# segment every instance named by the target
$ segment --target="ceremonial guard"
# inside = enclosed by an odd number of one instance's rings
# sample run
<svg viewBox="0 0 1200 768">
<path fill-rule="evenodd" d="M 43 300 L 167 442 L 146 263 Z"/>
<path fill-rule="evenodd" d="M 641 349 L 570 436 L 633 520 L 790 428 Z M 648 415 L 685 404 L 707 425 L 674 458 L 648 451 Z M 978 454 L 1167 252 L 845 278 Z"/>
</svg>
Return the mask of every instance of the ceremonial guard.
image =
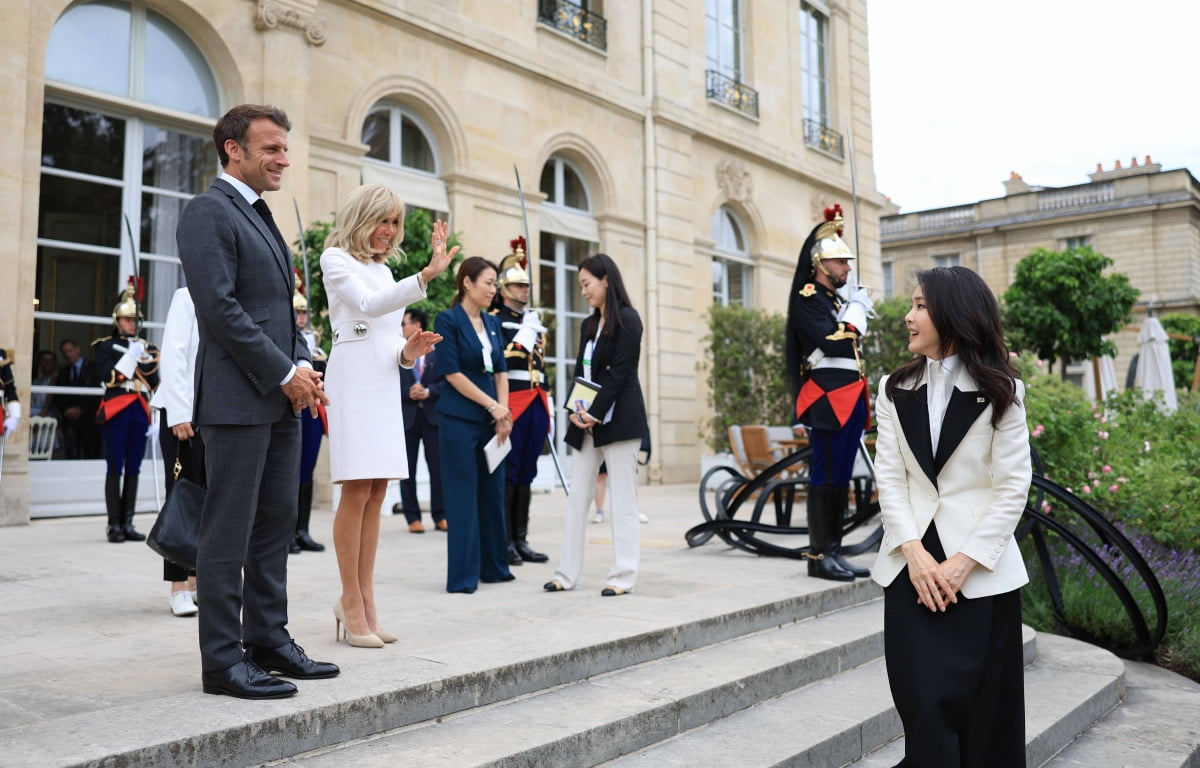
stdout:
<svg viewBox="0 0 1200 768">
<path fill-rule="evenodd" d="M 786 360 L 795 409 L 796 424 L 806 426 L 813 450 L 807 499 L 807 519 L 810 538 L 808 576 L 846 582 L 869 575 L 869 570 L 852 565 L 841 556 L 842 523 L 849 496 L 849 485 L 861 438 L 869 420 L 869 392 L 860 354 L 860 340 L 867 330 L 867 319 L 874 311 L 868 289 L 861 286 L 848 287 L 848 300 L 837 291 L 845 286 L 855 256 L 841 238 L 843 219 L 840 204 L 824 210 L 825 221 L 813 229 L 802 247 L 791 288 L 786 330 Z"/>
<path fill-rule="evenodd" d="M 313 476 L 323 436 L 327 433 L 326 411 L 323 405 L 317 401 L 318 415 L 314 417 L 309 410 L 302 410 L 299 415 L 301 423 L 301 462 L 298 501 L 298 514 L 294 539 L 289 546 L 289 553 L 296 554 L 304 551 L 323 552 L 326 546 L 317 542 L 310 536 L 309 527 L 314 493 Z M 321 374 L 325 373 L 328 358 L 320 344 L 316 333 L 309 328 L 309 307 L 304 291 L 305 287 L 296 269 L 295 284 L 296 288 L 293 300 L 297 326 L 310 351 L 313 369 Z"/>
<path fill-rule="evenodd" d="M 501 260 L 498 281 L 498 290 L 491 313 L 500 319 L 505 346 L 504 353 L 508 367 L 509 405 L 513 416 L 512 449 L 507 459 L 505 495 L 505 507 L 509 538 L 508 555 L 510 565 L 519 565 L 526 561 L 542 563 L 548 560 L 548 555 L 533 550 L 527 542 L 527 536 L 531 501 L 531 484 L 537 473 L 537 462 L 549 432 L 549 398 L 545 383 L 544 332 L 539 311 L 528 308 L 531 290 L 527 266 L 525 238 L 519 237 L 509 242 L 512 252 Z"/>
<path fill-rule="evenodd" d="M 0 424 L 0 434 L 6 438 L 10 434 L 15 433 L 22 415 L 21 406 L 18 400 L 10 358 L 4 349 L 0 347 L 0 403 L 2 414 Z"/>
<path fill-rule="evenodd" d="M 107 536 L 109 542 L 143 541 L 146 537 L 134 529 L 133 522 L 141 463 L 144 456 L 150 422 L 150 396 L 159 383 L 159 350 L 139 336 L 142 281 L 131 276 L 113 312 L 114 334 L 92 342 L 93 356 L 105 392 L 95 419 L 102 428 L 107 469 L 105 488 L 105 499 L 108 519 Z"/>
</svg>

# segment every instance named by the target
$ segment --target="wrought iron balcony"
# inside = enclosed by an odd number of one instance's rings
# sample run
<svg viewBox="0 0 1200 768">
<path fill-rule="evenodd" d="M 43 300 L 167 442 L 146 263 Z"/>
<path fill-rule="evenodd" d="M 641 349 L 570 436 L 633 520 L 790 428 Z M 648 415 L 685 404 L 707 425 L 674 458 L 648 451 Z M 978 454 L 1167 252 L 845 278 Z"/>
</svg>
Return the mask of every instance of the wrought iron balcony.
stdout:
<svg viewBox="0 0 1200 768">
<path fill-rule="evenodd" d="M 707 70 L 707 97 L 757 118 L 759 113 L 758 108 L 758 96 L 757 91 L 714 70 Z"/>
<path fill-rule="evenodd" d="M 840 158 L 844 158 L 843 139 L 842 135 L 819 122 L 805 118 L 804 123 L 804 129 L 805 143 L 809 146 L 813 147 Z"/>
<path fill-rule="evenodd" d="M 606 50 L 606 20 L 601 16 L 584 9 L 578 4 L 569 0 L 539 0 L 539 21 L 582 42 L 602 50 Z"/>
</svg>

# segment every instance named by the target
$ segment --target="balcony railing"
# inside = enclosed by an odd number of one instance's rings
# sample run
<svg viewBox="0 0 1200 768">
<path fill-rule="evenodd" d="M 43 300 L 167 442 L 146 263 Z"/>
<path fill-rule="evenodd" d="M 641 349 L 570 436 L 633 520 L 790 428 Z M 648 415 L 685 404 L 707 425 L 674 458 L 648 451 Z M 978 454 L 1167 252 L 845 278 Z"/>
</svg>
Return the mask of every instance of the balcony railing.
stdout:
<svg viewBox="0 0 1200 768">
<path fill-rule="evenodd" d="M 843 136 L 820 122 L 805 118 L 804 123 L 805 144 L 840 158 L 844 158 Z"/>
<path fill-rule="evenodd" d="M 757 118 L 758 114 L 758 96 L 757 91 L 714 70 L 707 70 L 707 97 Z"/>
<path fill-rule="evenodd" d="M 539 21 L 582 42 L 601 50 L 606 50 L 606 20 L 601 16 L 586 10 L 576 3 L 565 0 L 539 0 Z"/>
</svg>

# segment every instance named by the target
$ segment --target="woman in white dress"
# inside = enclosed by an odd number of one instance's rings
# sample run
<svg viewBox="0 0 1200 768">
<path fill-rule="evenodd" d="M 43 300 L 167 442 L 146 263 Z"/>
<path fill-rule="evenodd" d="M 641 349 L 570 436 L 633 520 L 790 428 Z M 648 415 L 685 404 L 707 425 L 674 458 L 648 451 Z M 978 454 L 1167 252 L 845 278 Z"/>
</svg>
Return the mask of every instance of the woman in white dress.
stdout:
<svg viewBox="0 0 1200 768">
<path fill-rule="evenodd" d="M 331 402 L 327 408 L 332 482 L 341 484 L 341 494 L 332 530 L 343 592 L 334 606 L 336 636 L 343 627 L 349 644 L 358 647 L 379 647 L 398 638 L 379 628 L 375 605 L 373 574 L 380 527 L 380 512 L 388 481 L 408 477 L 398 365 L 409 368 L 441 338 L 434 333 L 423 331 L 406 342 L 400 330 L 406 304 L 425 298 L 427 283 L 445 270 L 459 248 L 446 252 L 446 222 L 435 222 L 432 237 L 432 256 L 428 265 L 415 275 L 396 282 L 384 261 L 398 254 L 403 235 L 403 202 L 383 185 L 368 185 L 355 190 L 340 208 L 335 229 L 329 235 L 320 262 L 329 309 L 333 343 L 324 386 Z"/>
</svg>

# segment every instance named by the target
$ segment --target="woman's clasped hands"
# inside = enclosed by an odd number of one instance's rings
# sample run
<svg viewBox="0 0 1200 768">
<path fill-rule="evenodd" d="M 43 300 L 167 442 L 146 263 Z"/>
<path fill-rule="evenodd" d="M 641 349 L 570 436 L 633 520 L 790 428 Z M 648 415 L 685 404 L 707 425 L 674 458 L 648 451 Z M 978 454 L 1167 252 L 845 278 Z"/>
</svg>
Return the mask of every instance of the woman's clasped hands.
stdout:
<svg viewBox="0 0 1200 768">
<path fill-rule="evenodd" d="M 977 563 L 969 557 L 960 553 L 954 555 L 939 564 L 919 541 L 914 540 L 901 545 L 901 549 L 907 561 L 909 576 L 918 597 L 918 603 L 935 612 L 944 612 L 950 604 L 958 603 L 957 595 L 967 577 Z"/>
</svg>

